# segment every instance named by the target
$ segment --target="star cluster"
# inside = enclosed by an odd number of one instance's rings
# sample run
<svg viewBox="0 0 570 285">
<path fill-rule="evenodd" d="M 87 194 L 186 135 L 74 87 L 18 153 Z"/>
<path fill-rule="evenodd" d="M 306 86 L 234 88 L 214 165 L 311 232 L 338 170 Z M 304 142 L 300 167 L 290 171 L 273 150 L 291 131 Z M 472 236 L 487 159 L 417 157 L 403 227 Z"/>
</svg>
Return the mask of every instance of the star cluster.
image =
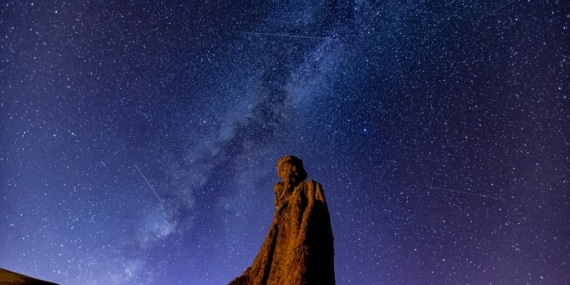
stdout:
<svg viewBox="0 0 570 285">
<path fill-rule="evenodd" d="M 52 1 L 3 1 L 0 12 L 0 267 L 62 284 L 226 284 L 249 266 L 259 249 L 272 219 L 276 161 L 288 153 L 302 158 L 310 178 L 324 185 L 335 239 L 335 265 L 337 284 L 564 284 L 570 279 L 569 170 L 570 10 L 560 1 L 123 1 L 83 1 L 79 3 Z"/>
</svg>

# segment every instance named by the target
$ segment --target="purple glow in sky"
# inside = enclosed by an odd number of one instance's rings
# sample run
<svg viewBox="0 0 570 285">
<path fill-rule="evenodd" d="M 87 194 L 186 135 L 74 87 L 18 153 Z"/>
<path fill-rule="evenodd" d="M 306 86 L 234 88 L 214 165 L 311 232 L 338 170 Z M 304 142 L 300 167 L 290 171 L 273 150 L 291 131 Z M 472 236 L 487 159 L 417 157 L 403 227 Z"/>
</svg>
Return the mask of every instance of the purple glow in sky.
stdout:
<svg viewBox="0 0 570 285">
<path fill-rule="evenodd" d="M 570 114 L 569 109 L 570 9 L 559 1 L 103 1 L 61 1 L 2 1 L 0 18 L 0 267 L 62 284 L 226 284 L 251 264 L 266 234 L 273 215 L 273 184 L 279 180 L 274 169 L 278 158 L 289 153 L 302 158 L 310 179 L 320 181 L 326 194 L 335 238 L 336 284 L 566 284 L 570 278 L 570 196 Z"/>
</svg>

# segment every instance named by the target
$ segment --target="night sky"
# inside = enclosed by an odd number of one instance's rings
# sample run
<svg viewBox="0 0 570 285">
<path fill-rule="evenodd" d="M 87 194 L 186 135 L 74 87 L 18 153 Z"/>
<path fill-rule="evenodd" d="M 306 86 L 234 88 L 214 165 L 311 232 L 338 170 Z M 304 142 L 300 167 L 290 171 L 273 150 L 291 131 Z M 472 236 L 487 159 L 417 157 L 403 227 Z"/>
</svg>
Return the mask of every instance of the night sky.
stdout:
<svg viewBox="0 0 570 285">
<path fill-rule="evenodd" d="M 302 158 L 309 177 L 322 183 L 327 198 L 335 240 L 336 284 L 570 284 L 570 263 L 570 4 L 566 1 L 434 1 L 256 1 L 54 1 L 2 1 L 0 13 L 0 267 L 62 284 L 225 284 L 242 273 L 258 252 L 273 217 L 273 185 L 277 182 L 276 161 L 288 153 Z"/>
</svg>

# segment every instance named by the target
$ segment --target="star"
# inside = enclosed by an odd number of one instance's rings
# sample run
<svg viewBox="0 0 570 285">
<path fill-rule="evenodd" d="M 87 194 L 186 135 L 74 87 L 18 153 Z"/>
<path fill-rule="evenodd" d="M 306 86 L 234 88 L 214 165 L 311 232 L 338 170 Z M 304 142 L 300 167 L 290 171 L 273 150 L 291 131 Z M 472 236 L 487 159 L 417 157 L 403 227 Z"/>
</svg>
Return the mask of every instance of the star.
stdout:
<svg viewBox="0 0 570 285">
<path fill-rule="evenodd" d="M 277 158 L 292 154 L 302 159 L 310 179 L 320 181 L 327 196 L 335 244 L 336 284 L 465 284 L 494 283 L 565 284 L 569 278 L 567 243 L 570 232 L 565 223 L 569 212 L 568 173 L 568 13 L 560 4 L 508 1 L 498 3 L 421 1 L 414 3 L 356 1 L 288 2 L 268 3 L 257 1 L 203 3 L 182 1 L 106 3 L 99 1 L 75 3 L 56 1 L 9 1 L 1 6 L 0 97 L 0 267 L 61 284 L 225 284 L 241 274 L 253 260 L 271 224 Z"/>
</svg>

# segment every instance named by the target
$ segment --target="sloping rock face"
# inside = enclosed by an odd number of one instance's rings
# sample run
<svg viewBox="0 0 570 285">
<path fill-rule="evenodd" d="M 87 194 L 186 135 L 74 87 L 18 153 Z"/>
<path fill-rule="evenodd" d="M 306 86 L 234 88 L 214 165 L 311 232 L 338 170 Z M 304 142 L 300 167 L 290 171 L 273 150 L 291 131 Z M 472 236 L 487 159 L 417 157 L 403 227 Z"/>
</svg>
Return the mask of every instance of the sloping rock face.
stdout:
<svg viewBox="0 0 570 285">
<path fill-rule="evenodd" d="M 333 237 L 328 208 L 322 188 L 320 184 L 311 180 L 304 182 L 307 176 L 300 159 L 293 156 L 285 156 L 278 161 L 277 171 L 282 181 L 277 183 L 274 188 L 275 194 L 275 211 L 273 220 L 268 233 L 262 246 L 252 265 L 240 276 L 232 281 L 230 285 L 335 285 L 334 268 L 334 252 Z"/>
<path fill-rule="evenodd" d="M 30 277 L 14 272 L 0 268 L 0 284 L 5 285 L 56 285 L 58 284 L 37 279 Z"/>
</svg>

